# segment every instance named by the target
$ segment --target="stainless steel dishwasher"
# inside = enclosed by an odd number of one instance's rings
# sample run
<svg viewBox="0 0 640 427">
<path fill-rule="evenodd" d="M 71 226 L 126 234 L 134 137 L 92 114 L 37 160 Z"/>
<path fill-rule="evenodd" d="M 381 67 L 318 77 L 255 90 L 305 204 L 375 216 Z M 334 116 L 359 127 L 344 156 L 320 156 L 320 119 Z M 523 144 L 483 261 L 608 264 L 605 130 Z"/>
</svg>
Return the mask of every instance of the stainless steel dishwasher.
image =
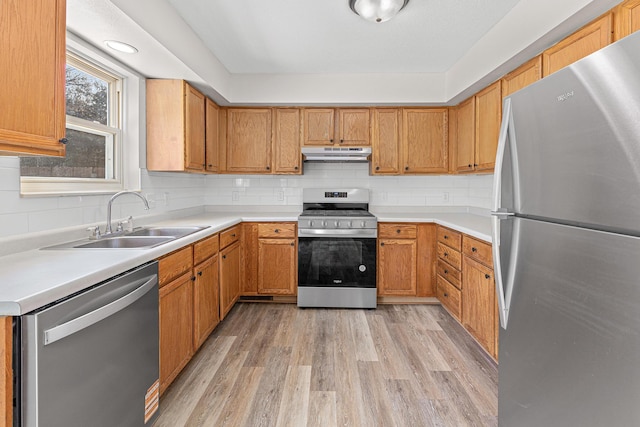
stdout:
<svg viewBox="0 0 640 427">
<path fill-rule="evenodd" d="M 82 427 L 126 427 L 152 425 L 158 414 L 159 382 L 158 269 L 156 261 L 113 278 L 92 288 L 20 317 L 15 327 L 16 341 L 22 343 L 14 348 L 17 363 L 16 400 L 15 415 L 21 426 Z"/>
</svg>

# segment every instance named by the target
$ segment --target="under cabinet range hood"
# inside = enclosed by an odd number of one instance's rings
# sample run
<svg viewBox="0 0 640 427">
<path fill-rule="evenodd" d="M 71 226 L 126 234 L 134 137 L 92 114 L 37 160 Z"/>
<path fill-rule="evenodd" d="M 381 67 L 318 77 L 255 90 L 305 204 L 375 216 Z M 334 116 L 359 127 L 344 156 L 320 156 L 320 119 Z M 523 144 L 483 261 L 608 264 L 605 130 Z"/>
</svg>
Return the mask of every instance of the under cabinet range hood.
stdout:
<svg viewBox="0 0 640 427">
<path fill-rule="evenodd" d="M 301 149 L 303 156 L 304 162 L 367 162 L 372 152 L 371 147 L 302 147 Z"/>
</svg>

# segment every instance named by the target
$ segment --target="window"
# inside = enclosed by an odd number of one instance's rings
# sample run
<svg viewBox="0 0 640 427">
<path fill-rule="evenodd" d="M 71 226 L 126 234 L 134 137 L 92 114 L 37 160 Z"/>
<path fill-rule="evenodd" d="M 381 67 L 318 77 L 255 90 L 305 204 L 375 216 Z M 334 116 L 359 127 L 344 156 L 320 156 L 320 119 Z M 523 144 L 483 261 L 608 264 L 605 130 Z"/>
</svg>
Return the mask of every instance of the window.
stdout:
<svg viewBox="0 0 640 427">
<path fill-rule="evenodd" d="M 83 194 L 110 193 L 126 189 L 139 189 L 138 147 L 138 136 L 135 131 L 140 124 L 133 124 L 129 126 L 133 132 L 127 132 L 127 127 L 123 126 L 126 103 L 134 98 L 134 110 L 139 103 L 137 89 L 130 95 L 125 94 L 126 78 L 111 69 L 120 65 L 76 40 L 75 44 L 79 49 L 67 50 L 66 77 L 66 154 L 65 158 L 47 157 L 20 157 L 21 191 L 23 195 Z M 128 75 L 134 79 L 139 81 L 136 75 Z"/>
</svg>

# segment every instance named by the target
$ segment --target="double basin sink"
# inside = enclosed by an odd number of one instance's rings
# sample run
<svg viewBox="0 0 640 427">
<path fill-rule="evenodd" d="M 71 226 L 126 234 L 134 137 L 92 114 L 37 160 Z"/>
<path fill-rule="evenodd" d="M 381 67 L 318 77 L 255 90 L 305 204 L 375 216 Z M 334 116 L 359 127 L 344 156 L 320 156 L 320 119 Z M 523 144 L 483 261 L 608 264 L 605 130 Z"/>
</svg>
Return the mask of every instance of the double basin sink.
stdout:
<svg viewBox="0 0 640 427">
<path fill-rule="evenodd" d="M 202 230 L 210 227 L 208 226 L 185 226 L 183 227 L 149 227 L 137 228 L 130 232 L 113 236 L 104 236 L 98 239 L 86 239 L 64 243 L 59 245 L 51 246 L 43 249 L 145 249 L 158 246 Z"/>
</svg>

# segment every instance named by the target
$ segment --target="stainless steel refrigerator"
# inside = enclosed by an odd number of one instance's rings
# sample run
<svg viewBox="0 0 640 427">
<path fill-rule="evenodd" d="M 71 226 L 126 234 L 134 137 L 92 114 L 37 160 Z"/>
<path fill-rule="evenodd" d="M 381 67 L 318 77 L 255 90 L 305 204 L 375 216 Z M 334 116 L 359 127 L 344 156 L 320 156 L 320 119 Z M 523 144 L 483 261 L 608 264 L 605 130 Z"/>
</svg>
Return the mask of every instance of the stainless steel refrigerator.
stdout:
<svg viewBox="0 0 640 427">
<path fill-rule="evenodd" d="M 636 33 L 553 74 L 505 99 L 494 181 L 493 241 L 496 284 L 501 325 L 499 339 L 499 423 L 500 427 L 555 426 L 640 426 L 640 33 Z"/>
</svg>

